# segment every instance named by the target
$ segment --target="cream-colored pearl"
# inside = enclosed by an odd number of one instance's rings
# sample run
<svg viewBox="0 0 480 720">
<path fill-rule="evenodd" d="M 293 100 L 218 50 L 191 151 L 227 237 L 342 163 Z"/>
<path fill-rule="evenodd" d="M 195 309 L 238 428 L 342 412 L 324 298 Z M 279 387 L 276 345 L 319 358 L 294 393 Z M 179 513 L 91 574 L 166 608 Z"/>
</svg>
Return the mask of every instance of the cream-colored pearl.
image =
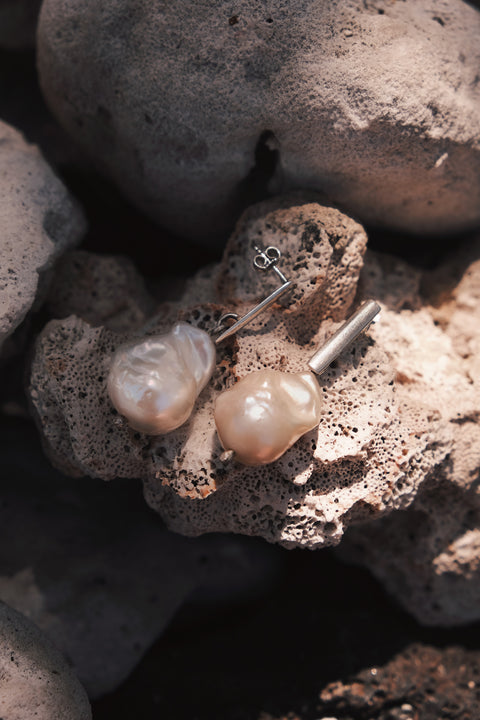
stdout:
<svg viewBox="0 0 480 720">
<path fill-rule="evenodd" d="M 208 334 L 202 330 L 180 321 L 166 334 L 148 337 L 144 341 L 119 348 L 113 358 L 107 384 L 110 399 L 119 413 L 126 417 L 132 428 L 151 435 L 164 434 L 177 428 L 187 420 L 191 413 L 197 397 L 212 375 L 215 364 L 215 347 Z"/>
<path fill-rule="evenodd" d="M 303 435 L 319 424 L 322 399 L 319 386 L 313 374 L 309 372 L 299 373 L 285 373 L 273 370 L 263 370 L 250 373 L 229 389 L 218 396 L 215 408 L 215 420 L 219 437 L 225 449 L 234 451 L 237 460 L 248 465 L 258 465 L 270 463 L 277 459 Z"/>
</svg>

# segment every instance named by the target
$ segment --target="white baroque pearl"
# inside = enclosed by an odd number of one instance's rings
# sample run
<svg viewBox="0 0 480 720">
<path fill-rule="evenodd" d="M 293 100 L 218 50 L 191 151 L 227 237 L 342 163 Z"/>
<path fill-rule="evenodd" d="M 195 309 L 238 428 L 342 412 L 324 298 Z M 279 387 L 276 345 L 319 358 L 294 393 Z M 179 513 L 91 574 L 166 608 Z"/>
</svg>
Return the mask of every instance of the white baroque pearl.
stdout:
<svg viewBox="0 0 480 720">
<path fill-rule="evenodd" d="M 107 383 L 108 392 L 113 405 L 121 415 L 125 416 L 133 429 L 152 435 L 164 434 L 177 428 L 187 420 L 191 413 L 197 397 L 212 375 L 215 364 L 215 347 L 209 335 L 202 330 L 180 321 L 166 334 L 147 337 L 144 341 L 130 344 L 118 349 L 113 358 Z"/>
<path fill-rule="evenodd" d="M 234 451 L 237 460 L 247 465 L 258 465 L 270 463 L 277 459 L 303 435 L 317 426 L 320 420 L 322 399 L 320 389 L 312 372 L 294 373 L 285 373 L 273 370 L 263 370 L 250 373 L 229 389 L 218 396 L 215 408 L 215 420 L 219 437 L 225 449 Z"/>
</svg>

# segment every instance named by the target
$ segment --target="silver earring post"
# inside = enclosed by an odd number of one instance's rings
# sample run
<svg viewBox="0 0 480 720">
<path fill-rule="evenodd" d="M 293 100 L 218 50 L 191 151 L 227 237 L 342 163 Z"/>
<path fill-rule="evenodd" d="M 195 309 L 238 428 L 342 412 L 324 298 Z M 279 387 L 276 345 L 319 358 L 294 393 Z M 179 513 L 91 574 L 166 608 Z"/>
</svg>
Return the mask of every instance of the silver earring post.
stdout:
<svg viewBox="0 0 480 720">
<path fill-rule="evenodd" d="M 216 328 L 220 328 L 227 319 L 236 319 L 236 322 L 223 332 L 216 338 L 215 343 L 218 344 L 229 337 L 233 335 L 249 323 L 293 287 L 294 283 L 288 280 L 277 266 L 281 256 L 281 252 L 276 247 L 270 246 L 264 251 L 254 244 L 254 248 L 257 253 L 253 260 L 253 264 L 255 268 L 263 272 L 268 272 L 272 268 L 282 283 L 282 285 L 274 291 L 266 298 L 240 318 L 235 313 L 227 313 L 220 318 Z"/>
<path fill-rule="evenodd" d="M 380 311 L 380 306 L 373 300 L 369 300 L 362 305 L 332 336 L 322 347 L 317 350 L 308 363 L 309 368 L 318 375 L 322 374 L 325 370 L 358 336 L 363 331 L 367 328 Z"/>
</svg>

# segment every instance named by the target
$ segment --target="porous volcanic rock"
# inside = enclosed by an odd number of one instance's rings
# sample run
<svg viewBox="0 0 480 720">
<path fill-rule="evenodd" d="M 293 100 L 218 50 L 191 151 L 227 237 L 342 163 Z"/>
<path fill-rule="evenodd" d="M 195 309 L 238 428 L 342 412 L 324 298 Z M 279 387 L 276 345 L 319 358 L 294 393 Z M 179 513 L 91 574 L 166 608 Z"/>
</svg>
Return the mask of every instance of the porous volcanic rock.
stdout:
<svg viewBox="0 0 480 720">
<path fill-rule="evenodd" d="M 40 720 L 51 720 L 56 717 L 65 720 L 91 720 L 91 711 L 87 696 L 74 673 L 49 639 L 29 620 L 25 616 L 0 602 L 0 670 L 2 687 L 0 695 L 0 714 L 3 720 L 25 720 L 30 717 Z"/>
<path fill-rule="evenodd" d="M 41 0 L 1 0 L 0 5 L 0 47 L 3 48 L 16 50 L 34 46 L 37 23 Z"/>
<path fill-rule="evenodd" d="M 480 505 L 474 477 L 464 478 L 469 489 L 460 489 L 446 479 L 444 467 L 441 472 L 428 478 L 411 507 L 374 523 L 349 530 L 338 551 L 343 558 L 368 567 L 397 601 L 423 624 L 450 626 L 479 620 L 478 598 L 480 579 Z M 477 454 L 477 477 L 478 477 L 480 437 L 478 426 L 474 438 L 466 427 L 466 441 L 470 443 L 472 454 Z M 463 479 L 459 471 L 455 479 Z"/>
<path fill-rule="evenodd" d="M 340 549 L 343 555 L 369 567 L 399 602 L 425 624 L 449 625 L 479 620 L 478 602 L 480 579 L 480 501 L 478 491 L 480 470 L 480 240 L 476 240 L 459 252 L 436 271 L 425 275 L 423 282 L 427 310 L 436 323 L 436 329 L 423 333 L 415 350 L 411 345 L 407 356 L 397 355 L 402 382 L 419 388 L 424 403 L 435 406 L 450 420 L 451 448 L 446 462 L 427 477 L 411 508 L 374 523 L 350 531 Z M 402 333 L 398 322 L 394 332 L 398 339 L 391 337 L 392 351 Z M 443 349 L 437 344 L 440 333 L 447 345 Z M 432 380 L 427 386 L 424 382 L 426 370 Z M 429 370 L 421 358 L 431 357 Z"/>
<path fill-rule="evenodd" d="M 0 121 L 0 217 L 2 232 L 0 246 L 0 346 L 24 319 L 30 309 L 38 306 L 45 296 L 54 264 L 61 254 L 80 240 L 85 230 L 85 222 L 83 214 L 62 183 L 44 159 L 37 147 L 28 144 L 17 130 Z"/>
<path fill-rule="evenodd" d="M 105 478 L 134 477 L 143 479 L 146 499 L 174 529 L 189 536 L 212 531 L 231 531 L 263 537 L 288 547 L 322 547 L 339 543 L 346 528 L 410 505 L 423 481 L 450 460 L 459 425 L 451 422 L 469 415 L 477 405 L 471 383 L 448 338 L 426 308 L 411 309 L 421 303 L 416 291 L 418 276 L 407 273 L 405 264 L 369 253 L 363 266 L 366 237 L 361 227 L 334 208 L 297 197 L 264 203 L 245 215 L 228 245 L 219 268 L 211 270 L 210 297 L 216 302 L 187 308 L 182 304 L 165 306 L 146 326 L 147 333 L 167 330 L 178 317 L 211 331 L 222 313 L 233 308 L 241 314 L 276 284 L 243 270 L 255 244 L 276 245 L 283 254 L 282 271 L 289 277 L 302 276 L 289 304 L 275 307 L 218 349 L 218 362 L 212 381 L 201 394 L 190 420 L 176 431 L 156 438 L 134 432 L 113 408 L 106 393 L 106 378 L 112 353 L 130 334 L 116 335 L 101 326 L 94 328 L 78 317 L 50 321 L 38 339 L 32 367 L 30 395 L 47 448 L 55 463 L 69 472 Z M 313 351 L 362 298 L 354 293 L 366 287 L 383 306 L 382 318 L 327 370 L 320 381 L 326 402 L 319 428 L 305 435 L 278 462 L 259 468 L 247 468 L 224 456 L 213 425 L 213 405 L 218 392 L 252 370 L 268 367 L 286 371 L 304 370 Z M 206 295 L 207 273 L 202 273 L 199 284 Z M 186 295 L 190 302 L 195 280 Z M 242 274 L 242 287 L 234 278 Z"/>
<path fill-rule="evenodd" d="M 365 222 L 421 233 L 453 231 L 480 222 L 480 85 L 478 81 L 480 12 L 463 0 L 430 0 L 420 3 L 350 0 L 329 3 L 304 0 L 295 3 L 273 0 L 266 5 L 247 0 L 237 9 L 218 0 L 210 3 L 149 3 L 123 0 L 105 5 L 93 0 L 44 0 L 39 23 L 38 60 L 44 95 L 59 120 L 90 156 L 141 209 L 175 232 L 210 241 L 229 229 L 240 208 L 271 191 L 311 188 L 323 192 Z"/>
<path fill-rule="evenodd" d="M 128 258 L 109 255 L 99 255 L 82 250 L 75 250 L 65 254 L 57 264 L 46 302 L 46 309 L 54 317 L 61 318 L 76 314 L 93 325 L 102 325 L 114 331 L 130 330 L 138 326 L 142 326 L 153 312 L 154 304 L 145 287 L 144 281 Z"/>
<path fill-rule="evenodd" d="M 415 644 L 409 646 L 384 666 L 365 669 L 346 681 L 340 681 L 329 684 L 320 694 L 321 703 L 316 709 L 323 720 L 364 718 L 376 718 L 382 720 L 426 720 L 448 717 L 452 720 L 465 720 L 478 717 L 480 713 L 480 704 L 478 686 L 478 677 L 480 670 L 480 653 L 457 647 L 449 647 L 443 650 L 426 645 Z"/>
</svg>

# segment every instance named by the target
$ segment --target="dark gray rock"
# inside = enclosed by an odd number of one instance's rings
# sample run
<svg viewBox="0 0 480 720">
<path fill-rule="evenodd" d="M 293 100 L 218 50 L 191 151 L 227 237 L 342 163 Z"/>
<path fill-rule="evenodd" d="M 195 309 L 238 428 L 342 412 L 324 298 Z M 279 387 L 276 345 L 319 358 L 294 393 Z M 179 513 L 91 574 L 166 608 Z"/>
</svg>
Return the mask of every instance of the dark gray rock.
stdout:
<svg viewBox="0 0 480 720">
<path fill-rule="evenodd" d="M 244 204 L 274 191 L 296 188 L 322 190 L 362 221 L 419 233 L 455 231 L 480 222 L 480 84 L 478 80 L 480 12 L 463 0 L 430 0 L 420 3 L 349 0 L 334 2 L 272 0 L 266 5 L 248 0 L 235 9 L 218 0 L 209 3 L 157 2 L 122 0 L 106 5 L 94 0 L 44 0 L 39 25 L 39 68 L 45 97 L 59 120 L 89 155 L 139 207 L 162 224 L 179 233 L 209 241 L 225 234 Z"/>
<path fill-rule="evenodd" d="M 10 418 L 1 422 L 0 454 L 2 471 L 0 499 L 0 598 L 27 616 L 41 628 L 69 660 L 92 699 L 113 691 L 130 673 L 148 648 L 170 623 L 175 613 L 193 592 L 201 614 L 205 607 L 219 607 L 226 602 L 260 592 L 276 575 L 279 566 L 273 548 L 251 540 L 217 535 L 193 540 L 168 532 L 159 519 L 144 503 L 140 484 L 133 481 L 119 481 L 107 484 L 85 478 L 78 480 L 63 477 L 52 469 L 42 454 L 32 425 Z M 66 718 L 70 716 L 52 713 L 48 718 Z"/>
<path fill-rule="evenodd" d="M 0 220 L 1 224 L 0 257 L 0 346 L 22 322 L 30 310 L 38 307 L 45 297 L 55 262 L 68 249 L 80 241 L 86 226 L 83 214 L 60 180 L 44 159 L 37 147 L 27 143 L 19 132 L 10 126 L 0 122 Z"/>
</svg>

